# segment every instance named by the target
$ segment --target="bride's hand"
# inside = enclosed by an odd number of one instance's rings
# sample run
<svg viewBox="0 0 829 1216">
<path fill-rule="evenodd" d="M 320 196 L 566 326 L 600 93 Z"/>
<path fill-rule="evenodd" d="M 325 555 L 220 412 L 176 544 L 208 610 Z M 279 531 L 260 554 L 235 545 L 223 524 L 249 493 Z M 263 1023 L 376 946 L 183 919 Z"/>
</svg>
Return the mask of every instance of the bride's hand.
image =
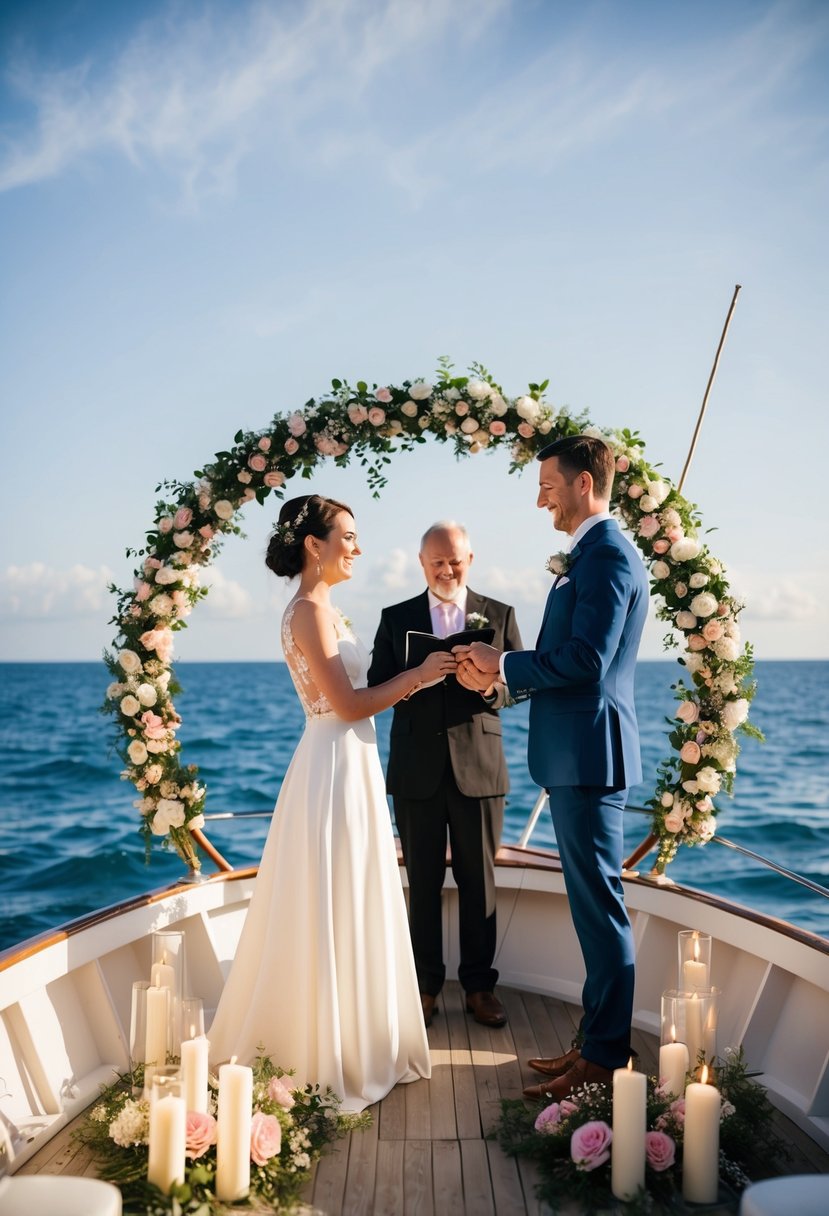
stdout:
<svg viewBox="0 0 829 1216">
<path fill-rule="evenodd" d="M 442 651 L 436 651 L 429 655 L 419 668 L 420 683 L 425 684 L 443 679 L 444 677 L 455 673 L 457 664 L 453 654 Z"/>
</svg>

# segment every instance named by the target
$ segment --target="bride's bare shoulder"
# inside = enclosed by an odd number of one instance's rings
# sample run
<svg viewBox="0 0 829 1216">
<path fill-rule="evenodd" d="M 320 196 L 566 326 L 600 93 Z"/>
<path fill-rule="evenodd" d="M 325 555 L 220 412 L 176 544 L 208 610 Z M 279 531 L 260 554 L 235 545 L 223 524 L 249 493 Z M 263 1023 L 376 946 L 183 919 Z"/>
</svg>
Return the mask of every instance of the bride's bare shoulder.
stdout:
<svg viewBox="0 0 829 1216">
<path fill-rule="evenodd" d="M 306 598 L 297 598 L 289 604 L 285 615 L 290 617 L 292 630 L 296 636 L 322 635 L 335 625 L 335 614 L 331 608 Z"/>
</svg>

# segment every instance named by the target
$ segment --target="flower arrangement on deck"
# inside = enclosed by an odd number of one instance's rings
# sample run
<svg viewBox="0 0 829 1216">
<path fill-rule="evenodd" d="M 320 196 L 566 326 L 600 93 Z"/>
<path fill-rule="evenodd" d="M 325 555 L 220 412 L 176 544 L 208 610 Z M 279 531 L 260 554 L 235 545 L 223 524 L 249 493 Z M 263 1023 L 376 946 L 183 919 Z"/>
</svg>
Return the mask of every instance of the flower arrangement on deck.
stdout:
<svg viewBox="0 0 829 1216">
<path fill-rule="evenodd" d="M 687 1211 L 682 1199 L 682 1178 L 685 1100 L 662 1089 L 655 1078 L 647 1077 L 645 1186 L 634 1198 L 624 1201 L 614 1198 L 611 1188 L 612 1120 L 612 1087 L 588 1084 L 557 1104 L 528 1107 L 525 1101 L 504 1100 L 497 1130 L 498 1141 L 507 1155 L 533 1160 L 539 1171 L 538 1194 L 554 1211 L 575 1200 L 583 1213 L 617 1210 L 633 1216 L 646 1213 Z M 732 1199 L 754 1177 L 767 1175 L 784 1162 L 788 1152 L 771 1127 L 774 1111 L 764 1089 L 749 1078 L 742 1050 L 729 1050 L 713 1071 L 721 1099 L 719 1139 L 719 1174 L 721 1187 Z"/>
</svg>

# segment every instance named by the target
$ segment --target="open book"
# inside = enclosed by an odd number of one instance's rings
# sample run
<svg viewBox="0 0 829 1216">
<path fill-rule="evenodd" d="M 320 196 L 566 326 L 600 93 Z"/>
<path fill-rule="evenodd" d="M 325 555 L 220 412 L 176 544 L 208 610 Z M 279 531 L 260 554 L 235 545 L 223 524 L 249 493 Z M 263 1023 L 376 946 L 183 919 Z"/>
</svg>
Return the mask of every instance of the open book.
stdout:
<svg viewBox="0 0 829 1216">
<path fill-rule="evenodd" d="M 485 627 L 478 629 L 468 629 L 451 634 L 444 638 L 440 638 L 433 634 L 415 631 L 407 631 L 406 640 L 406 656 L 405 665 L 407 670 L 420 665 L 428 655 L 436 651 L 450 652 L 455 646 L 468 645 L 477 641 L 488 645 L 494 641 L 495 628 Z"/>
</svg>

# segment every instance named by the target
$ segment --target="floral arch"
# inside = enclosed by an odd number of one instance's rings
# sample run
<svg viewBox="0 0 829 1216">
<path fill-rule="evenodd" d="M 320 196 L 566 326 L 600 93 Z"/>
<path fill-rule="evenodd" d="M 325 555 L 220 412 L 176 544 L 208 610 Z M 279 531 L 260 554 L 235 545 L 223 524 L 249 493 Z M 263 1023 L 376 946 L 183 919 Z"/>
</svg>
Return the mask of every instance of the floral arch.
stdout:
<svg viewBox="0 0 829 1216">
<path fill-rule="evenodd" d="M 649 564 L 652 593 L 659 598 L 658 618 L 671 625 L 664 645 L 678 648 L 688 681 L 676 682 L 677 712 L 650 806 L 659 848 L 656 866 L 661 873 L 681 844 L 702 845 L 715 833 L 716 795 L 732 789 L 739 749 L 737 732 L 757 733 L 747 720 L 753 691 L 751 646 L 741 644 L 738 618 L 742 605 L 732 597 L 725 569 L 699 537 L 701 521 L 696 508 L 645 460 L 643 439 L 627 430 L 600 431 L 585 416 L 551 406 L 543 397 L 548 383 L 530 384 L 527 394 L 509 399 L 483 366 L 474 363 L 469 375 L 455 376 L 449 360 L 441 360 L 434 384 L 421 379 L 383 386 L 332 380 L 332 392 L 287 415 L 277 415 L 263 431 L 238 431 L 229 450 L 219 452 L 188 482 L 166 482 L 143 548 L 127 552 L 141 560 L 131 589 L 110 588 L 117 595 L 114 648 L 103 656 L 112 676 L 104 708 L 115 717 L 124 778 L 135 784 L 145 842 L 162 836 L 195 871 L 200 865 L 190 830 L 201 829 L 206 792 L 194 765 L 184 765 L 176 732 L 181 720 L 173 702 L 178 689 L 171 665 L 174 635 L 208 589 L 199 584 L 199 569 L 210 564 L 224 536 L 239 532 L 238 514 L 249 501 L 263 503 L 272 491 L 282 498 L 287 481 L 299 472 L 306 476 L 325 458 L 343 466 L 356 456 L 375 495 L 387 484 L 384 470 L 393 453 L 411 450 L 430 436 L 453 445 L 458 458 L 505 445 L 511 457 L 509 473 L 524 467 L 541 447 L 561 437 L 585 432 L 602 436 L 614 450 L 617 471 L 610 504 Z"/>
</svg>

